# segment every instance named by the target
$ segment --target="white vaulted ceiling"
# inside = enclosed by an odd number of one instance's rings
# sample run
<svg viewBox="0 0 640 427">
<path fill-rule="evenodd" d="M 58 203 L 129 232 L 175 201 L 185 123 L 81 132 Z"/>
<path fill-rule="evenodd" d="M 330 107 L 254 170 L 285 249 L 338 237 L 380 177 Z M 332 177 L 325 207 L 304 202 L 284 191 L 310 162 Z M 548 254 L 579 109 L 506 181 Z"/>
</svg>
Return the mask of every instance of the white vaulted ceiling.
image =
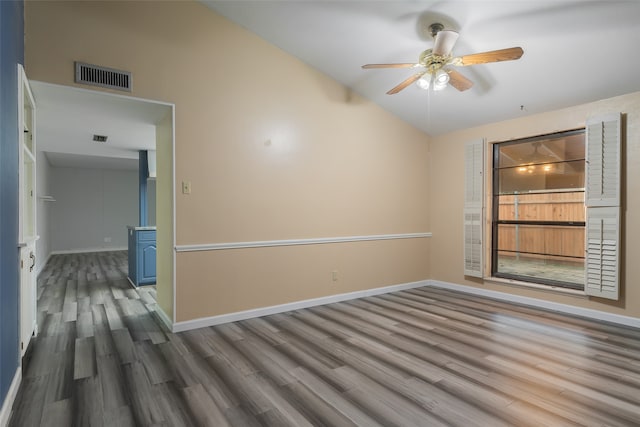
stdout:
<svg viewBox="0 0 640 427">
<path fill-rule="evenodd" d="M 640 56 L 637 52 L 640 41 L 640 1 L 342 1 L 227 1 L 203 0 L 209 7 L 326 74 L 420 129 L 431 135 L 580 104 L 640 90 Z M 412 74 L 412 69 L 385 69 L 363 70 L 361 66 L 368 63 L 416 62 L 420 52 L 433 46 L 433 41 L 425 30 L 434 21 L 461 33 L 453 53 L 460 55 L 518 46 L 525 50 L 521 60 L 457 68 L 476 85 L 464 93 L 449 87 L 440 92 L 426 92 L 412 85 L 395 96 L 384 93 Z"/>
</svg>

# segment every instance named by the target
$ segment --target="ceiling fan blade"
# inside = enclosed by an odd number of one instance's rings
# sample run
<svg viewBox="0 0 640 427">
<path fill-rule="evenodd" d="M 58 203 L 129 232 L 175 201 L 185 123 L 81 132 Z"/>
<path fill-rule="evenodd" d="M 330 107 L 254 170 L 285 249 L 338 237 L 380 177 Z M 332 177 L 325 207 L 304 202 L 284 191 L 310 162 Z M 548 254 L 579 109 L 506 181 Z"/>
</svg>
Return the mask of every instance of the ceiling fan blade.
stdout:
<svg viewBox="0 0 640 427">
<path fill-rule="evenodd" d="M 455 70 L 446 70 L 449 75 L 449 84 L 461 92 L 469 89 L 473 86 L 473 82 L 457 71 Z"/>
<path fill-rule="evenodd" d="M 392 63 L 390 64 L 367 64 L 362 66 L 363 69 L 386 68 L 409 68 L 417 66 L 421 65 L 420 64 L 410 63 Z"/>
<path fill-rule="evenodd" d="M 515 47 L 504 49 L 467 55 L 466 55 L 459 58 L 460 62 L 456 65 L 464 66 L 487 63 L 504 61 L 515 60 L 519 59 L 523 54 L 523 49 L 520 47 Z"/>
<path fill-rule="evenodd" d="M 435 55 L 445 56 L 450 54 L 459 36 L 457 32 L 450 30 L 442 30 L 437 33 L 435 40 L 434 46 L 431 52 Z"/>
<path fill-rule="evenodd" d="M 420 72 L 422 73 L 417 73 L 411 76 L 387 92 L 388 95 L 396 94 L 407 87 L 411 84 L 416 81 L 423 76 L 426 72 Z"/>
</svg>

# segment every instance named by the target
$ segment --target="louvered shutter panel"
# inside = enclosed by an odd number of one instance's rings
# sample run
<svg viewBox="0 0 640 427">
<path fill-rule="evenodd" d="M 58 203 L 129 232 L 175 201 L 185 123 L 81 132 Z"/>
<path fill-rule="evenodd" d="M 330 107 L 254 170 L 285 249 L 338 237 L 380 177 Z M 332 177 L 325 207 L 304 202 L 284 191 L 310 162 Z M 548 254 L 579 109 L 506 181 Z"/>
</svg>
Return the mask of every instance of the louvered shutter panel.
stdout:
<svg viewBox="0 0 640 427">
<path fill-rule="evenodd" d="M 599 118 L 587 121 L 586 170 L 586 207 L 605 206 L 620 206 L 620 185 L 621 125 L 620 114 Z"/>
<path fill-rule="evenodd" d="M 482 278 L 483 257 L 482 236 L 483 231 L 482 222 L 482 208 L 471 207 L 464 209 L 464 275 Z"/>
<path fill-rule="evenodd" d="M 619 255 L 619 207 L 596 207 L 588 209 L 586 236 L 587 251 L 586 260 L 586 269 L 585 290 L 587 294 L 617 300 L 619 292 L 618 279 Z"/>
<path fill-rule="evenodd" d="M 588 295 L 617 300 L 619 296 L 620 195 L 621 135 L 621 114 L 592 118 L 587 123 L 586 174 L 585 202 L 587 207 L 585 278 L 585 291 Z"/>
<path fill-rule="evenodd" d="M 464 240 L 464 274 L 468 276 L 479 277 L 483 277 L 483 225 L 484 179 L 484 140 L 471 141 L 465 145 L 465 189 L 464 222 L 463 236 Z"/>
<path fill-rule="evenodd" d="M 483 153 L 484 145 L 483 140 L 471 141 L 465 145 L 465 207 L 483 207 L 483 193 L 484 183 L 483 179 L 484 159 Z"/>
</svg>

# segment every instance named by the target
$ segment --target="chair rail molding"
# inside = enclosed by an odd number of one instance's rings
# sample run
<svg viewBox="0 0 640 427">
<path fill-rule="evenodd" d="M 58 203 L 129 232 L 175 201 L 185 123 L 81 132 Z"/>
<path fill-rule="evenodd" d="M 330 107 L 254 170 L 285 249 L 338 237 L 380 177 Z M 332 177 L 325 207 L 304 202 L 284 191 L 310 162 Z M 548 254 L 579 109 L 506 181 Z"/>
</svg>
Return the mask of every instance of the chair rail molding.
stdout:
<svg viewBox="0 0 640 427">
<path fill-rule="evenodd" d="M 205 251 L 235 249 L 267 247 L 329 244 L 352 242 L 388 240 L 404 239 L 427 238 L 432 237 L 432 232 L 422 232 L 418 233 L 389 234 L 335 237 L 298 239 L 255 241 L 219 243 L 184 245 L 175 245 L 176 252 L 184 252 Z"/>
</svg>

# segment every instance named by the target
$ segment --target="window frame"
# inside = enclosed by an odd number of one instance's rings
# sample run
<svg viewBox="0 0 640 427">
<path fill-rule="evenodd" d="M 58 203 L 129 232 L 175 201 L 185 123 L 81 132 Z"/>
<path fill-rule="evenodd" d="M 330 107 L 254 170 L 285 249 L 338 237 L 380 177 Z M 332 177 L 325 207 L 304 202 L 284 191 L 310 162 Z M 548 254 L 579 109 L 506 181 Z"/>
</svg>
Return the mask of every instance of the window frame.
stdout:
<svg viewBox="0 0 640 427">
<path fill-rule="evenodd" d="M 586 221 L 548 221 L 542 220 L 536 221 L 526 220 L 499 220 L 499 171 L 499 147 L 524 143 L 529 143 L 544 140 L 583 134 L 585 146 L 585 158 L 581 160 L 586 163 L 586 146 L 587 130 L 585 126 L 579 128 L 505 141 L 496 141 L 491 144 L 491 205 L 491 227 L 490 268 L 491 277 L 518 281 L 568 289 L 585 291 L 585 281 L 580 284 L 560 281 L 552 279 L 498 272 L 498 239 L 499 225 L 504 224 L 551 226 L 561 226 L 582 227 L 586 235 Z M 538 193 L 565 192 L 575 192 L 579 189 L 564 190 L 541 191 Z M 581 191 L 586 192 L 586 177 Z M 586 208 L 586 193 L 585 195 L 585 210 Z M 528 194 L 534 194 L 534 192 L 529 192 Z M 582 259 L 586 262 L 586 257 Z"/>
</svg>

